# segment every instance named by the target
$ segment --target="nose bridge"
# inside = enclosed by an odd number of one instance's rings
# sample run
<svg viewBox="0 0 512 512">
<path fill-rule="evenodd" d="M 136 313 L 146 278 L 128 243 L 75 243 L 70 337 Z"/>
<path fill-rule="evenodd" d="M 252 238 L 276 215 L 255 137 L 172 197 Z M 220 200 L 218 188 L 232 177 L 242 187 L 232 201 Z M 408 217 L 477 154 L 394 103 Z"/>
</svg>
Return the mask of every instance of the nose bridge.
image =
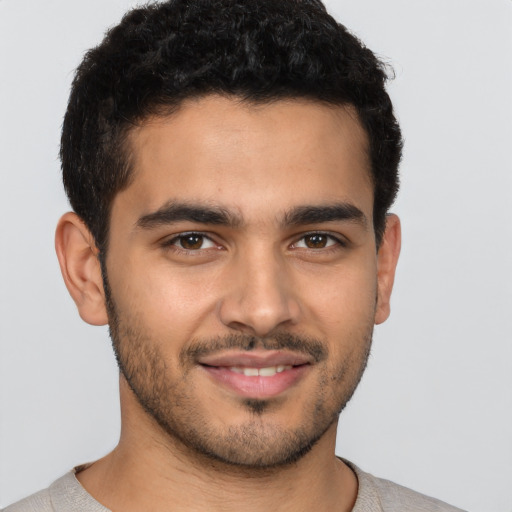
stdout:
<svg viewBox="0 0 512 512">
<path fill-rule="evenodd" d="M 264 336 L 286 323 L 296 323 L 300 309 L 296 299 L 293 295 L 293 284 L 285 258 L 279 251 L 263 243 L 248 250 L 240 251 L 237 255 L 234 262 L 233 282 L 223 299 L 221 307 L 221 318 L 224 324 L 235 329 L 253 333 L 259 336 Z"/>
</svg>

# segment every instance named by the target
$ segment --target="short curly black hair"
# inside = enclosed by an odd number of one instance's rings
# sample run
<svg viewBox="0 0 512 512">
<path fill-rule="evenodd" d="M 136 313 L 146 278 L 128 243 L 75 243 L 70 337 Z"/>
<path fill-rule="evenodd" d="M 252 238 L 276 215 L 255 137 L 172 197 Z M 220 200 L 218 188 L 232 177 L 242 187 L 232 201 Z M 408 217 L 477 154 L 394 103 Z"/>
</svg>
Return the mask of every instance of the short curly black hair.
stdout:
<svg viewBox="0 0 512 512">
<path fill-rule="evenodd" d="M 304 98 L 336 105 L 353 105 L 367 134 L 374 191 L 373 219 L 378 244 L 384 231 L 386 214 L 398 191 L 398 169 L 402 148 L 402 138 L 390 99 L 384 87 L 387 79 L 386 68 L 369 49 L 330 16 L 320 0 L 170 0 L 141 7 L 128 12 L 119 24 L 108 31 L 101 44 L 87 52 L 76 72 L 63 125 L 60 154 L 65 189 L 73 209 L 82 218 L 94 237 L 101 256 L 107 249 L 110 210 L 114 195 L 129 185 L 132 173 L 127 136 L 132 128 L 151 115 L 169 115 L 186 99 L 212 94 L 231 95 L 250 102 L 263 103 L 283 98 Z"/>
</svg>

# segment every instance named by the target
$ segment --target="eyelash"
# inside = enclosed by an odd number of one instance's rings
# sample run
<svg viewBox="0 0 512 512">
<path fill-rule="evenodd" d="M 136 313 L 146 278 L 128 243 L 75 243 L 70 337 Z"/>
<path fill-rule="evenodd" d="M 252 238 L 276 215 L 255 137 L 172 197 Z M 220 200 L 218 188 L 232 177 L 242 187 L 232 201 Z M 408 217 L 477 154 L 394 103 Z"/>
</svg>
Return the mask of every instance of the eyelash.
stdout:
<svg viewBox="0 0 512 512">
<path fill-rule="evenodd" d="M 295 249 L 303 249 L 314 252 L 321 252 L 332 251 L 340 248 L 345 248 L 348 246 L 348 242 L 339 236 L 335 236 L 327 232 L 319 231 L 313 231 L 302 234 L 301 237 L 291 244 L 291 247 Z M 203 250 L 209 250 L 211 247 L 206 248 L 200 247 L 196 249 L 187 249 L 178 245 L 179 241 L 189 237 L 197 236 L 202 238 L 203 242 L 201 245 L 207 240 L 218 248 L 220 245 L 215 242 L 211 236 L 203 232 L 190 231 L 178 234 L 170 239 L 165 240 L 161 245 L 165 250 L 171 248 L 177 251 L 188 254 L 196 254 Z M 334 242 L 327 246 L 318 248 L 306 247 L 294 248 L 299 242 L 303 242 L 308 237 L 314 237 L 312 236 L 327 237 L 327 243 Z"/>
<path fill-rule="evenodd" d="M 183 241 L 185 238 L 194 236 L 202 238 L 204 244 L 204 240 L 208 240 L 214 245 L 218 246 L 211 236 L 202 232 L 190 231 L 192 232 L 184 232 L 177 235 L 171 238 L 166 240 L 161 244 L 163 248 L 167 249 L 171 248 L 178 251 L 188 254 L 192 254 L 197 253 L 201 250 L 206 250 L 202 247 L 195 249 L 187 249 L 178 245 L 178 243 L 181 239 Z"/>
<path fill-rule="evenodd" d="M 335 250 L 340 248 L 346 248 L 348 245 L 347 241 L 341 237 L 333 235 L 328 232 L 318 231 L 313 231 L 306 233 L 302 234 L 300 238 L 291 245 L 297 245 L 298 242 L 303 241 L 308 237 L 316 236 L 325 237 L 330 241 L 334 242 L 334 243 L 325 247 L 319 248 L 312 248 L 304 247 L 304 249 L 312 251 L 318 251 L 322 250 L 323 252 Z"/>
</svg>

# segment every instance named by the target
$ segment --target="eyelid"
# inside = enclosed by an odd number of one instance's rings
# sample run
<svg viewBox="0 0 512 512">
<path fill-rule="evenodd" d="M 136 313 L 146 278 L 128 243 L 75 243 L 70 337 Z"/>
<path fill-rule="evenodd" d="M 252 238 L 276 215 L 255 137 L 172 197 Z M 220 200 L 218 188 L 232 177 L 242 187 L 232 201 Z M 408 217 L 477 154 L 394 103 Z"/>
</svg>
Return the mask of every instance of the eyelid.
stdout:
<svg viewBox="0 0 512 512">
<path fill-rule="evenodd" d="M 223 246 L 215 240 L 215 236 L 208 232 L 193 230 L 179 232 L 165 237 L 160 243 L 163 248 L 174 247 L 182 251 L 193 252 L 197 252 L 211 248 L 211 247 L 192 250 L 179 247 L 176 242 L 181 238 L 192 235 L 200 236 L 211 242 L 211 244 L 219 248 Z M 337 246 L 346 247 L 349 245 L 349 241 L 342 235 L 338 233 L 334 234 L 328 231 L 314 230 L 305 233 L 301 233 L 300 236 L 295 237 L 290 247 L 293 248 L 297 248 L 298 243 L 304 240 L 308 236 L 312 236 L 317 235 L 324 236 L 335 242 L 326 247 L 317 249 L 306 247 L 298 247 L 300 249 L 305 249 L 313 251 L 328 250 Z"/>
<path fill-rule="evenodd" d="M 326 237 L 335 242 L 334 244 L 331 244 L 323 248 L 316 249 L 307 247 L 298 247 L 301 249 L 305 249 L 313 251 L 318 251 L 331 249 L 337 246 L 347 247 L 349 243 L 347 239 L 338 233 L 334 234 L 328 231 L 314 230 L 302 234 L 294 240 L 297 240 L 291 244 L 291 248 L 296 248 L 297 244 L 302 241 L 308 236 L 320 235 Z"/>
<path fill-rule="evenodd" d="M 199 236 L 208 241 L 211 242 L 212 246 L 219 247 L 222 245 L 215 241 L 213 236 L 211 234 L 201 231 L 191 230 L 187 231 L 181 232 L 165 237 L 160 244 L 164 248 L 175 247 L 181 251 L 192 252 L 198 252 L 202 250 L 210 249 L 211 247 L 197 249 L 193 250 L 180 247 L 177 243 L 179 240 L 188 236 L 195 235 Z"/>
</svg>

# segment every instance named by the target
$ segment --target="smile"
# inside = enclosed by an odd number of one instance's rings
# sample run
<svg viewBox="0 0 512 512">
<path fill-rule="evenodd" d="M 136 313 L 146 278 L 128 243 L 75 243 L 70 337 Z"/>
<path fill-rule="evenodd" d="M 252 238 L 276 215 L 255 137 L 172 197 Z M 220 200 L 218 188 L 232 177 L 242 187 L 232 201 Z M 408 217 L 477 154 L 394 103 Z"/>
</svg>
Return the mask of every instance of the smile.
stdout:
<svg viewBox="0 0 512 512">
<path fill-rule="evenodd" d="M 214 384 L 243 398 L 268 399 L 283 394 L 298 384 L 313 367 L 313 361 L 308 357 L 301 354 L 277 351 L 263 351 L 259 353 L 257 351 L 249 353 L 245 352 L 225 353 L 215 355 L 199 361 L 199 366 L 207 375 Z"/>
<path fill-rule="evenodd" d="M 264 377 L 271 377 L 278 373 L 288 370 L 292 369 L 292 365 L 279 365 L 277 366 L 271 366 L 262 368 L 240 367 L 230 367 L 229 370 L 236 373 L 242 374 L 249 377 L 255 377 L 259 376 Z"/>
</svg>

